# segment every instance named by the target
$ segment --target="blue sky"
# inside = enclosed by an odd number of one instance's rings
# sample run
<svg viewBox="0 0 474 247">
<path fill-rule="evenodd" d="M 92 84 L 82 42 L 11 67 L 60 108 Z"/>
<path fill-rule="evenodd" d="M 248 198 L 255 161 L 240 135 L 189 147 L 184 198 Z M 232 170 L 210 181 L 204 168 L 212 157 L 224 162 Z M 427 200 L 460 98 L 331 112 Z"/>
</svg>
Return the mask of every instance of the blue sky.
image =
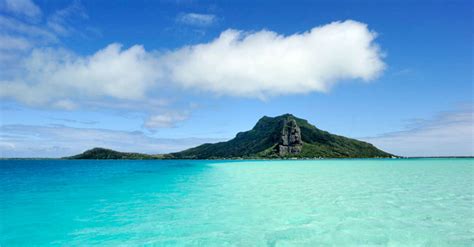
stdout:
<svg viewBox="0 0 474 247">
<path fill-rule="evenodd" d="M 250 129 L 260 117 L 291 113 L 333 133 L 369 141 L 384 150 L 401 155 L 473 155 L 473 50 L 472 1 L 237 1 L 58 1 L 0 0 L 0 7 L 0 149 L 2 157 L 58 157 L 74 154 L 95 146 L 101 146 L 127 151 L 162 153 L 179 150 L 202 143 L 230 139 L 239 131 Z"/>
</svg>

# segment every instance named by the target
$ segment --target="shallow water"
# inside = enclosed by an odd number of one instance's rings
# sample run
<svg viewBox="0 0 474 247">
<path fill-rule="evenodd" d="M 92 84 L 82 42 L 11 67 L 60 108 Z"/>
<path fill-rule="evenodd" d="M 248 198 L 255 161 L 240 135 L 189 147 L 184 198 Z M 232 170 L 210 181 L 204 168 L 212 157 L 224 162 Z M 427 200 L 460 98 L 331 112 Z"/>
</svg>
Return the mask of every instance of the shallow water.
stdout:
<svg viewBox="0 0 474 247">
<path fill-rule="evenodd" d="M 474 246 L 474 159 L 437 159 L 361 160 L 276 161 L 76 161 L 56 160 L 0 161 L 0 246 L 88 246 L 92 245 L 111 246 L 130 246 L 145 245 L 168 246 L 340 246 L 354 245 L 397 246 Z"/>
</svg>

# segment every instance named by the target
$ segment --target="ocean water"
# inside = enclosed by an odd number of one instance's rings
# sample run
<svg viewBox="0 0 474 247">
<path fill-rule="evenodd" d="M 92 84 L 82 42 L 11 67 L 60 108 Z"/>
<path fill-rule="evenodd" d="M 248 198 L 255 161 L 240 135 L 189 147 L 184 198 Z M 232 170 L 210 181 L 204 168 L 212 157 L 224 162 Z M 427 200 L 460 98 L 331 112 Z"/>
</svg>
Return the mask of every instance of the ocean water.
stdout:
<svg viewBox="0 0 474 247">
<path fill-rule="evenodd" d="M 474 246 L 474 159 L 405 159 L 401 160 L 379 159 L 371 160 L 355 159 L 350 160 L 282 161 L 86 161 L 44 160 L 0 161 L 0 246 L 256 246 Z"/>
</svg>

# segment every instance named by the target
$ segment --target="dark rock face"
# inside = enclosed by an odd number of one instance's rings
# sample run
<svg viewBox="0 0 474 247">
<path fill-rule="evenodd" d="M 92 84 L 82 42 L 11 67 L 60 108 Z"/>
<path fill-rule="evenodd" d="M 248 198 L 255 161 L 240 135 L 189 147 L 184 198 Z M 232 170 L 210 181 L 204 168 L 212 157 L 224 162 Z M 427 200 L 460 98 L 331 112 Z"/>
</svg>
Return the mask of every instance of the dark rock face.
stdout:
<svg viewBox="0 0 474 247">
<path fill-rule="evenodd" d="M 289 119 L 285 119 L 282 130 L 280 140 L 277 146 L 277 151 L 279 156 L 285 156 L 289 154 L 297 154 L 301 152 L 303 143 L 301 136 L 301 131 L 294 118 Z"/>
</svg>

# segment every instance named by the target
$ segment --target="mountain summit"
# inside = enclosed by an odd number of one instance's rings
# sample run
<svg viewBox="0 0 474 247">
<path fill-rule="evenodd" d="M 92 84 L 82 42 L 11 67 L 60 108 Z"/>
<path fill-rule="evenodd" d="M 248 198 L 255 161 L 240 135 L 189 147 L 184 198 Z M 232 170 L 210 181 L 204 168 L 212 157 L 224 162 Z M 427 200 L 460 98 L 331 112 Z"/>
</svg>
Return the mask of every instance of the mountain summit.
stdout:
<svg viewBox="0 0 474 247">
<path fill-rule="evenodd" d="M 67 157 L 69 159 L 226 159 L 279 158 L 365 158 L 392 157 L 393 155 L 380 150 L 369 143 L 345 137 L 332 134 L 326 131 L 321 130 L 312 125 L 306 120 L 296 117 L 290 114 L 286 114 L 276 117 L 262 117 L 251 130 L 238 133 L 235 138 L 225 142 L 221 142 L 213 144 L 205 144 L 179 152 L 162 155 L 152 155 L 136 153 L 124 153 L 102 148 L 95 148 L 78 155 Z"/>
<path fill-rule="evenodd" d="M 296 117 L 290 114 L 285 114 L 277 117 L 262 117 L 251 130 L 238 133 L 235 138 L 225 142 L 221 142 L 213 144 L 205 144 L 179 152 L 168 154 L 164 158 L 193 159 L 214 159 L 237 158 L 363 158 L 386 157 L 392 157 L 393 155 L 380 150 L 369 143 L 345 137 L 332 134 L 326 131 L 321 130 L 312 125 L 306 120 Z"/>
</svg>

